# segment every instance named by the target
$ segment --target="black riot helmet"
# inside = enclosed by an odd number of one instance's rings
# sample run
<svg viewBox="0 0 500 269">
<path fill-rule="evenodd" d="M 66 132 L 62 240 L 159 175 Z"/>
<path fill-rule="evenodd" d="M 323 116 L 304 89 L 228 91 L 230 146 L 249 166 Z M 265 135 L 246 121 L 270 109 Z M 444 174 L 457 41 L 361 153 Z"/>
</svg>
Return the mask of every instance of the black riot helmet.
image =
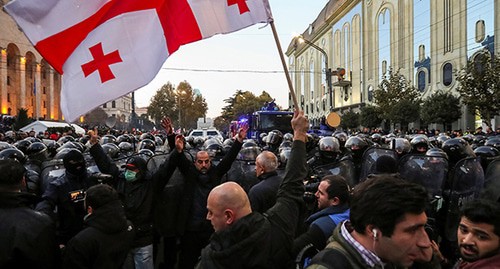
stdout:
<svg viewBox="0 0 500 269">
<path fill-rule="evenodd" d="M 46 145 L 40 142 L 34 142 L 36 143 L 31 143 L 27 149 L 27 154 L 30 160 L 35 160 L 42 161 L 42 162 L 48 159 L 48 157 L 49 153 Z"/>
<path fill-rule="evenodd" d="M 150 140 L 154 141 L 155 138 L 154 137 L 151 133 L 143 133 L 142 135 L 141 133 L 139 140 L 141 140 L 141 141 L 146 139 L 150 139 Z"/>
<path fill-rule="evenodd" d="M 106 144 L 111 143 L 115 144 L 117 139 L 116 138 L 114 135 L 109 135 L 109 134 L 107 135 L 103 135 L 105 136 L 101 137 L 100 141 L 99 141 L 101 145 L 102 145 Z"/>
<path fill-rule="evenodd" d="M 443 158 L 448 159 L 448 157 L 447 153 L 442 150 L 443 149 L 437 148 L 430 148 L 426 153 L 425 155 L 427 156 L 434 157 L 439 157 Z"/>
<path fill-rule="evenodd" d="M 2 141 L 0 141 L 0 151 L 1 151 L 5 149 L 11 148 L 14 147 L 10 144 L 6 142 Z"/>
<path fill-rule="evenodd" d="M 333 136 L 338 139 L 339 143 L 341 149 L 345 147 L 345 144 L 348 138 L 347 134 L 344 132 L 338 131 L 334 133 Z"/>
<path fill-rule="evenodd" d="M 470 146 L 464 139 L 460 138 L 453 138 L 448 140 L 447 140 L 443 143 L 442 148 L 444 152 L 446 152 L 449 158 L 450 163 L 455 164 L 460 160 L 464 158 L 471 157 L 475 157 L 475 155 Z"/>
<path fill-rule="evenodd" d="M 155 143 L 153 140 L 149 139 L 143 139 L 139 144 L 139 150 L 143 149 L 147 149 L 153 152 L 154 153 L 156 148 Z"/>
<path fill-rule="evenodd" d="M 209 138 L 204 142 L 203 149 L 208 152 L 211 157 L 217 156 L 221 155 L 222 151 L 222 144 L 219 139 L 213 138 Z"/>
<path fill-rule="evenodd" d="M 277 146 L 281 143 L 283 139 L 283 135 L 281 131 L 277 130 L 271 130 L 266 137 L 266 141 L 265 141 L 268 145 L 272 145 Z"/>
<path fill-rule="evenodd" d="M 500 136 L 495 136 L 495 137 L 487 139 L 485 143 L 483 144 L 486 146 L 490 146 L 496 148 L 499 152 L 500 150 Z"/>
<path fill-rule="evenodd" d="M 113 159 L 117 158 L 119 153 L 120 153 L 120 149 L 116 144 L 112 143 L 107 143 L 103 145 L 102 144 L 102 148 L 106 155 Z"/>
<path fill-rule="evenodd" d="M 27 153 L 27 148 L 31 145 L 31 141 L 24 139 L 25 140 L 20 140 L 15 142 L 13 145 L 13 146 L 21 151 L 25 154 Z"/>
<path fill-rule="evenodd" d="M 489 164 L 500 155 L 500 151 L 493 147 L 489 146 L 478 146 L 474 151 L 474 152 L 480 159 L 480 161 L 484 171 L 486 171 Z"/>
<path fill-rule="evenodd" d="M 24 164 L 26 160 L 25 154 L 23 152 L 16 148 L 8 148 L 1 151 L 0 152 L 0 160 L 3 159 L 14 159 L 18 161 L 19 163 Z"/>
<path fill-rule="evenodd" d="M 71 141 L 75 141 L 74 137 L 67 135 L 65 136 L 63 136 L 58 139 L 57 144 L 58 142 L 61 146 L 62 145 L 66 143 Z"/>
<path fill-rule="evenodd" d="M 410 143 L 412 148 L 411 151 L 413 153 L 421 154 L 425 154 L 429 148 L 429 142 L 426 136 L 420 135 L 415 137 L 410 141 Z"/>
<path fill-rule="evenodd" d="M 327 160 L 334 160 L 340 152 L 340 146 L 337 138 L 330 136 L 328 137 L 324 137 L 320 139 L 318 144 L 319 152 L 321 158 Z"/>
<path fill-rule="evenodd" d="M 394 138 L 391 142 L 390 144 L 390 148 L 396 151 L 399 157 L 400 157 L 410 152 L 411 150 L 411 145 L 409 141 L 407 139 L 403 138 Z"/>
<path fill-rule="evenodd" d="M 349 149 L 352 153 L 353 154 L 353 158 L 357 159 L 361 159 L 364 152 L 368 146 L 368 144 L 364 139 L 357 136 L 350 136 L 352 137 L 348 138 L 345 144 L 345 147 Z"/>
</svg>

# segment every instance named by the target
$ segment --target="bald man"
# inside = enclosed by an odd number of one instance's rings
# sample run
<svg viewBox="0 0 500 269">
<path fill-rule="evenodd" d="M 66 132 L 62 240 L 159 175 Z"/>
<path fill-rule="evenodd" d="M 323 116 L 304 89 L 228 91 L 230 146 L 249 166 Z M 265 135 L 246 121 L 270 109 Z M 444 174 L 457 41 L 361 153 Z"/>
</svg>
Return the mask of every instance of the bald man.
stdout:
<svg viewBox="0 0 500 269">
<path fill-rule="evenodd" d="M 233 182 L 228 182 L 215 187 L 208 196 L 207 205 L 208 212 L 207 217 L 216 232 L 211 236 L 209 245 L 202 250 L 200 261 L 196 268 L 284 268 L 293 258 L 289 255 L 299 215 L 299 207 L 302 202 L 302 196 L 304 191 L 302 181 L 306 175 L 306 151 L 305 144 L 309 124 L 302 111 L 296 111 L 291 123 L 294 130 L 294 140 L 291 155 L 286 168 L 285 176 L 279 188 L 275 205 L 263 214 L 252 211 L 248 197 L 240 186 Z"/>
<path fill-rule="evenodd" d="M 250 188 L 248 195 L 250 202 L 253 211 L 264 213 L 275 204 L 277 192 L 282 181 L 282 177 L 278 175 L 277 171 L 278 164 L 278 160 L 275 154 L 269 151 L 264 151 L 258 155 L 255 162 L 255 167 L 256 175 L 260 182 Z"/>
</svg>

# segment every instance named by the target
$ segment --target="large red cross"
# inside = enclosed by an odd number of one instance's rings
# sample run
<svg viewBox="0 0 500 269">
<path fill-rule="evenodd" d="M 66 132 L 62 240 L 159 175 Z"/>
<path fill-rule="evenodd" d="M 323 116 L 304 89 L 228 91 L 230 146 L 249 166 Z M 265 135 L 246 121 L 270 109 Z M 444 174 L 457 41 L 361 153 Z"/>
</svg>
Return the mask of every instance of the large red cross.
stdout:
<svg viewBox="0 0 500 269">
<path fill-rule="evenodd" d="M 86 77 L 96 71 L 98 71 L 100 76 L 101 82 L 103 83 L 107 81 L 115 78 L 115 77 L 111 70 L 109 66 L 119 62 L 123 62 L 119 54 L 118 49 L 112 52 L 105 55 L 104 54 L 102 46 L 102 43 L 99 43 L 89 48 L 90 52 L 94 59 L 90 62 L 86 63 L 81 66 L 85 76 Z"/>
<path fill-rule="evenodd" d="M 236 4 L 238 5 L 238 7 L 240 14 L 242 14 L 250 11 L 247 4 L 246 5 L 246 0 L 228 0 L 227 2 L 229 7 L 230 6 Z"/>
</svg>

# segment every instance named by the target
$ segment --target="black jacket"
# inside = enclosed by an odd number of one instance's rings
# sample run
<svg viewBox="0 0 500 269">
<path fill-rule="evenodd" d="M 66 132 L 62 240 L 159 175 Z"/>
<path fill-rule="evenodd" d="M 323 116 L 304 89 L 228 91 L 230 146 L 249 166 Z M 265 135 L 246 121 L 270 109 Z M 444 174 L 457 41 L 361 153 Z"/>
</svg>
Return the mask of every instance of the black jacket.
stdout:
<svg viewBox="0 0 500 269">
<path fill-rule="evenodd" d="M 261 175 L 257 178 L 261 181 L 255 185 L 249 190 L 248 195 L 251 205 L 253 211 L 256 212 L 264 213 L 276 203 L 276 198 L 279 187 L 282 181 L 281 175 L 280 177 L 275 170 Z"/>
<path fill-rule="evenodd" d="M 133 224 L 136 231 L 133 247 L 141 247 L 149 245 L 153 243 L 153 201 L 163 188 L 175 169 L 175 164 L 167 162 L 163 163 L 155 174 L 145 173 L 141 178 L 131 182 L 127 182 L 118 168 L 109 158 L 104 152 L 102 148 L 98 143 L 91 147 L 90 152 L 101 172 L 111 174 L 114 180 L 111 183 L 119 193 L 124 206 L 126 216 Z"/>
<path fill-rule="evenodd" d="M 290 253 L 297 223 L 304 190 L 302 182 L 306 175 L 306 154 L 305 143 L 298 141 L 293 142 L 291 157 L 287 164 L 285 175 L 278 192 L 276 204 L 264 214 L 254 212 L 240 219 L 227 229 L 213 234 L 207 247 L 202 250 L 201 260 L 197 268 L 286 268 L 292 258 Z"/>
<path fill-rule="evenodd" d="M 206 208 L 208 195 L 213 188 L 221 183 L 222 176 L 228 172 L 233 162 L 236 158 L 243 144 L 236 140 L 229 151 L 219 163 L 218 165 L 212 165 L 206 174 L 204 175 L 197 170 L 192 161 L 187 159 L 185 155 L 174 150 L 170 157 L 170 161 L 178 164 L 179 169 L 183 175 L 185 180 L 183 191 L 182 199 L 179 203 L 179 210 L 177 218 L 177 229 L 178 235 L 183 234 L 185 230 L 192 231 L 209 231 L 213 230 L 210 222 L 206 220 L 207 210 Z"/>
<path fill-rule="evenodd" d="M 63 269 L 93 268 L 112 269 L 120 269 L 126 258 L 128 253 L 131 248 L 134 236 L 134 231 L 130 222 L 127 222 L 121 202 L 117 200 L 104 205 L 97 209 L 92 214 L 85 216 L 85 224 L 89 226 L 83 230 L 68 242 L 63 255 Z"/>
<path fill-rule="evenodd" d="M 31 207 L 34 203 L 36 198 L 35 195 L 26 193 L 14 193 L 6 192 L 0 194 L 0 268 L 57 268 L 59 257 L 59 250 L 56 238 L 55 225 L 51 218 L 47 215 L 33 210 Z"/>
<path fill-rule="evenodd" d="M 58 221 L 57 234 L 59 243 L 64 244 L 71 238 L 83 229 L 83 219 L 86 213 L 83 204 L 84 192 L 90 187 L 97 184 L 96 180 L 89 177 L 85 174 L 81 176 L 76 176 L 67 172 L 50 183 L 42 196 L 42 202 L 38 203 L 35 210 L 48 214 Z M 78 196 L 70 197 L 77 192 L 83 192 Z M 54 215 L 54 210 L 57 205 L 57 216 Z"/>
</svg>

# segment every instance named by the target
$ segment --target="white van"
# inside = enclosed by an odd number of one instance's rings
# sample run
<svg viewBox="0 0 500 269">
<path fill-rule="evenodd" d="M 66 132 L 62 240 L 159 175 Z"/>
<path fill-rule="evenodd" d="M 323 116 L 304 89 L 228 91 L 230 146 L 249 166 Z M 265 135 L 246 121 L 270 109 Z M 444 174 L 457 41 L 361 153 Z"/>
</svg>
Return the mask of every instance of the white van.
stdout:
<svg viewBox="0 0 500 269">
<path fill-rule="evenodd" d="M 222 143 L 224 140 L 222 134 L 216 129 L 195 129 L 190 132 L 188 137 L 194 137 L 192 138 L 201 137 L 205 139 L 205 140 L 210 137 L 218 138 Z"/>
</svg>

